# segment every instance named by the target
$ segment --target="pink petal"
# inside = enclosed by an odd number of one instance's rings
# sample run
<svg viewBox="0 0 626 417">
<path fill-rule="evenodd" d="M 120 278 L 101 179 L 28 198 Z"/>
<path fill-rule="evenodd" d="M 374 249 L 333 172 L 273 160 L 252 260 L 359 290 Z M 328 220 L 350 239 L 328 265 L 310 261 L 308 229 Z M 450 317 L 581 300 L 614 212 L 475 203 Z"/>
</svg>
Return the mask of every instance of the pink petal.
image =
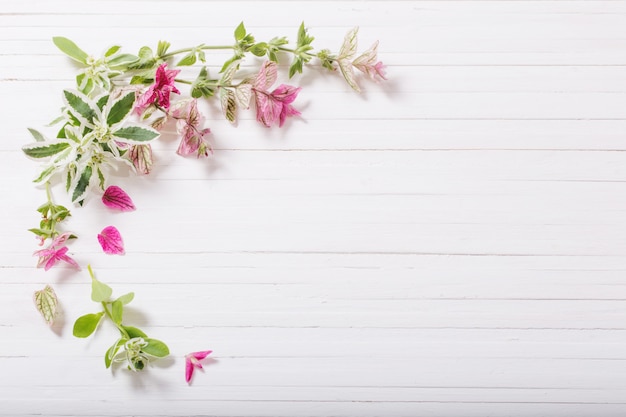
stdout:
<svg viewBox="0 0 626 417">
<path fill-rule="evenodd" d="M 122 238 L 117 228 L 113 226 L 108 226 L 103 229 L 101 233 L 96 236 L 104 252 L 108 254 L 118 254 L 122 255 L 125 253 Z"/>
<path fill-rule="evenodd" d="M 102 197 L 102 201 L 107 207 L 124 211 L 130 211 L 135 210 L 135 206 L 132 201 L 132 200 L 124 190 L 117 186 L 112 185 L 108 187 Z"/>
<path fill-rule="evenodd" d="M 207 357 L 212 351 L 210 350 L 206 350 L 208 351 L 204 351 L 194 352 L 190 354 L 198 360 L 201 360 Z"/>
<path fill-rule="evenodd" d="M 194 370 L 194 366 L 190 360 L 191 359 L 186 358 L 186 365 L 185 363 L 186 369 L 185 377 L 187 383 L 190 383 Z"/>
</svg>

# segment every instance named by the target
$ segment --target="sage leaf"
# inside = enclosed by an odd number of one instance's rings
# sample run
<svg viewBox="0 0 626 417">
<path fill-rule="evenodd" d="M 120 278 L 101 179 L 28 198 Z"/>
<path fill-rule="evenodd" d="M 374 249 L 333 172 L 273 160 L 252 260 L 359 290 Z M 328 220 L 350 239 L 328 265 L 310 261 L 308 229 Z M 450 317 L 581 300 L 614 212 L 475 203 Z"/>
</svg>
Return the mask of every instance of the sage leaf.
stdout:
<svg viewBox="0 0 626 417">
<path fill-rule="evenodd" d="M 88 56 L 88 54 L 81 49 L 72 41 L 67 38 L 63 37 L 53 37 L 53 42 L 57 47 L 59 49 L 71 58 L 81 63 L 86 64 Z"/>
</svg>

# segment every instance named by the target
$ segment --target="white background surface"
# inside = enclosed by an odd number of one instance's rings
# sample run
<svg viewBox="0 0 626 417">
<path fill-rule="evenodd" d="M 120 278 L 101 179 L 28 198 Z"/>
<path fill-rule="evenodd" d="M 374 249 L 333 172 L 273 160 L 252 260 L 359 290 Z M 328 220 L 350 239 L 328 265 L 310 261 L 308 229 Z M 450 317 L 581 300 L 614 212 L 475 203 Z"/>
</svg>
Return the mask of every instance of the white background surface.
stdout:
<svg viewBox="0 0 626 417">
<path fill-rule="evenodd" d="M 624 416 L 626 412 L 626 1 L 344 1 L 210 2 L 136 1 L 2 1 L 0 8 L 0 72 L 2 135 L 0 142 L 0 188 L 5 209 L 0 220 L 0 415 L 5 416 L 536 416 Z M 337 50 L 347 29 L 360 25 L 360 51 L 380 39 L 380 57 L 388 66 L 389 81 L 381 85 L 362 81 L 363 94 L 353 93 L 340 77 L 313 69 L 293 82 L 304 87 L 295 104 L 304 115 L 270 131 L 257 124 L 251 110 L 235 129 L 222 120 L 215 107 L 206 108 L 216 150 L 211 160 L 182 159 L 174 154 L 177 143 L 172 136 L 158 144 L 156 168 L 149 177 L 112 179 L 132 196 L 138 211 L 113 216 L 94 198 L 75 210 L 67 228 L 81 235 L 70 249 L 81 265 L 92 264 L 98 277 L 112 286 L 115 294 L 136 291 L 132 322 L 170 345 L 172 357 L 142 374 L 104 370 L 102 355 L 115 336 L 109 325 L 88 341 L 71 337 L 74 318 L 98 308 L 89 299 L 88 272 L 34 269 L 35 240 L 25 230 L 39 221 L 35 209 L 46 197 L 31 184 L 37 168 L 18 149 L 30 140 L 25 127 L 41 128 L 58 114 L 62 89 L 73 85 L 74 67 L 52 44 L 51 36 L 67 36 L 94 55 L 117 42 L 130 52 L 163 38 L 177 47 L 230 43 L 233 29 L 242 19 L 259 40 L 287 34 L 292 40 L 302 19 L 316 38 L 315 47 Z M 60 297 L 63 313 L 54 329 L 47 328 L 31 303 L 32 292 L 51 282 Z M 109 223 L 119 227 L 128 252 L 121 258 L 103 255 L 94 236 Z M 188 387 L 184 382 L 184 353 L 213 348 L 213 358 Z M 214 72 L 227 55 L 208 55 Z"/>
</svg>

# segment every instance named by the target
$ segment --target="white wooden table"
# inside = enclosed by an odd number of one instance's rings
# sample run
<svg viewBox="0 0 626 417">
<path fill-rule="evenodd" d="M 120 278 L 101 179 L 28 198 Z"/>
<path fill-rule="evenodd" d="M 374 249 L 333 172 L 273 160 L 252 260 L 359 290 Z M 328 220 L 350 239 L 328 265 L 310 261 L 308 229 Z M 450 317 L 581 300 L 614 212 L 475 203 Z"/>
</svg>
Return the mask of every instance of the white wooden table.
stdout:
<svg viewBox="0 0 626 417">
<path fill-rule="evenodd" d="M 0 186 L 4 207 L 0 222 L 0 416 L 388 416 L 626 416 L 626 1 L 160 1 L 21 1 L 0 3 L 0 73 L 2 133 L 0 144 Z M 170 345 L 172 357 L 142 374 L 105 370 L 102 359 L 114 331 L 107 325 L 90 341 L 71 337 L 75 317 L 93 310 L 87 271 L 35 269 L 35 240 L 25 231 L 38 221 L 36 210 L 45 195 L 31 183 L 36 167 L 19 150 L 29 139 L 26 127 L 40 128 L 58 114 L 62 89 L 73 85 L 74 68 L 51 42 L 52 36 L 67 36 L 94 54 L 117 42 L 130 52 L 164 38 L 176 46 L 230 42 L 233 30 L 241 20 L 259 38 L 287 35 L 292 39 L 303 19 L 320 47 L 338 49 L 345 31 L 358 24 L 362 50 L 378 39 L 390 80 L 383 84 L 363 83 L 363 95 L 353 93 L 340 77 L 313 70 L 294 82 L 304 87 L 295 105 L 304 115 L 270 131 L 257 124 L 251 110 L 234 129 L 214 109 L 208 115 L 216 152 L 209 161 L 176 157 L 176 140 L 162 140 L 156 149 L 157 167 L 149 177 L 120 177 L 117 183 L 129 192 L 138 208 L 135 212 L 113 216 L 94 200 L 74 210 L 67 227 L 82 233 L 71 249 L 80 264 L 92 263 L 98 277 L 112 286 L 117 294 L 136 291 L 132 320 Z M 61 322 L 49 330 L 31 303 L 32 293 L 47 283 L 53 284 L 62 303 Z M 94 236 L 109 223 L 123 231 L 127 252 L 123 258 L 103 255 Z M 188 387 L 184 380 L 184 353 L 213 348 L 213 358 Z"/>
</svg>

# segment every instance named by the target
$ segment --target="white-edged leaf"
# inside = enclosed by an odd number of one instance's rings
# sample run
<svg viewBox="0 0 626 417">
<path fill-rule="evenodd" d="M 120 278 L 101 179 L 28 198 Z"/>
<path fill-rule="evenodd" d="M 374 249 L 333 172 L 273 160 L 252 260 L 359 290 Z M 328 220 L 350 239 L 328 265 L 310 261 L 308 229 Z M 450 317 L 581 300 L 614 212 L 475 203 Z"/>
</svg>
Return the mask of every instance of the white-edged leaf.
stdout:
<svg viewBox="0 0 626 417">
<path fill-rule="evenodd" d="M 107 116 L 107 125 L 112 126 L 120 122 L 126 118 L 128 114 L 132 111 L 135 101 L 135 91 L 129 91 L 113 102 L 109 109 Z"/>
<path fill-rule="evenodd" d="M 136 56 L 131 54 L 120 54 L 113 57 L 107 62 L 110 68 L 122 68 L 138 61 L 140 59 Z"/>
<path fill-rule="evenodd" d="M 40 142 L 42 142 L 46 140 L 46 138 L 40 132 L 35 129 L 31 128 L 27 128 L 35 140 L 35 141 Z"/>
<path fill-rule="evenodd" d="M 116 130 L 112 134 L 116 140 L 125 143 L 140 144 L 149 142 L 159 137 L 160 133 L 156 130 L 150 127 L 138 124 L 128 124 L 124 127 Z"/>
<path fill-rule="evenodd" d="M 239 106 L 246 109 L 250 108 L 250 102 L 252 95 L 252 86 L 249 84 L 240 84 L 235 90 L 235 97 Z"/>
<path fill-rule="evenodd" d="M 35 159 L 46 158 L 54 155 L 66 149 L 70 146 L 68 142 L 62 141 L 49 141 L 47 142 L 37 142 L 26 145 L 22 147 L 23 152 L 28 156 Z"/>
<path fill-rule="evenodd" d="M 84 197 L 89 187 L 93 173 L 93 169 L 91 165 L 87 165 L 83 167 L 83 169 L 78 171 L 76 177 L 75 183 L 72 188 L 72 202 L 77 202 L 81 201 Z"/>
<path fill-rule="evenodd" d="M 84 94 L 78 91 L 72 90 L 63 90 L 64 101 L 72 115 L 82 122 L 93 128 L 94 120 L 101 114 L 95 103 Z"/>
<path fill-rule="evenodd" d="M 50 325 L 52 325 L 57 314 L 58 299 L 53 289 L 50 285 L 46 285 L 42 290 L 35 291 L 34 296 L 34 301 L 37 309 L 41 314 L 46 322 Z"/>
<path fill-rule="evenodd" d="M 49 180 L 51 176 L 56 172 L 57 167 L 53 165 L 54 166 L 50 166 L 43 170 L 40 174 L 33 182 L 38 183 L 42 183 Z"/>
</svg>

